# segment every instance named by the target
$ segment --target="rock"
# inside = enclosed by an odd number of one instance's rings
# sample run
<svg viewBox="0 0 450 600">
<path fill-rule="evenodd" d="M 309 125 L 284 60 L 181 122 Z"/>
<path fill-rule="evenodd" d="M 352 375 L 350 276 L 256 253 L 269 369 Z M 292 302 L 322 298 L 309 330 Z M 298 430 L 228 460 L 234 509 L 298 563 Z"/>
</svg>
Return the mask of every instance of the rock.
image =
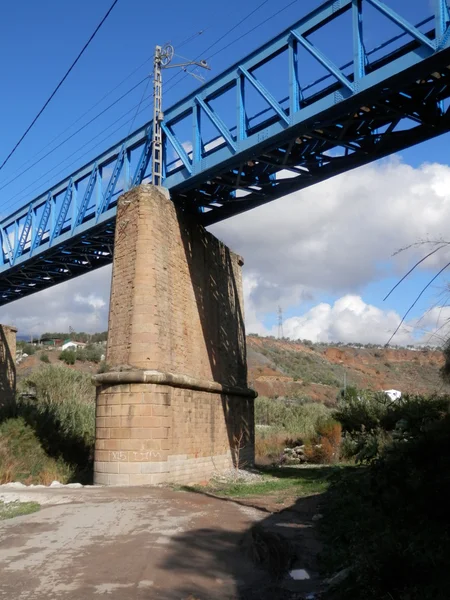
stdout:
<svg viewBox="0 0 450 600">
<path fill-rule="evenodd" d="M 2 487 L 17 489 L 26 487 L 26 485 L 20 482 L 9 482 L 11 483 L 4 484 Z"/>
<path fill-rule="evenodd" d="M 289 570 L 289 574 L 292 579 L 297 580 L 306 580 L 310 579 L 310 576 L 308 572 L 304 569 L 294 569 L 290 571 Z"/>
<path fill-rule="evenodd" d="M 80 483 L 69 483 L 71 484 L 67 484 L 65 487 L 72 489 L 76 489 L 83 488 L 83 485 Z"/>
<path fill-rule="evenodd" d="M 56 488 L 65 487 L 59 481 L 53 480 L 49 487 L 52 488 Z"/>
<path fill-rule="evenodd" d="M 286 457 L 286 464 L 289 465 L 293 465 L 300 464 L 301 462 L 299 458 L 295 457 Z"/>
<path fill-rule="evenodd" d="M 317 513 L 319 514 L 317 514 L 312 517 L 312 521 L 316 522 L 317 521 L 318 521 L 323 518 L 323 514 Z"/>
<path fill-rule="evenodd" d="M 213 473 L 210 479 L 216 482 L 231 483 L 239 482 L 242 483 L 261 481 L 263 480 L 263 476 L 259 474 L 246 469 L 238 469 L 234 468 L 225 472 Z"/>
</svg>

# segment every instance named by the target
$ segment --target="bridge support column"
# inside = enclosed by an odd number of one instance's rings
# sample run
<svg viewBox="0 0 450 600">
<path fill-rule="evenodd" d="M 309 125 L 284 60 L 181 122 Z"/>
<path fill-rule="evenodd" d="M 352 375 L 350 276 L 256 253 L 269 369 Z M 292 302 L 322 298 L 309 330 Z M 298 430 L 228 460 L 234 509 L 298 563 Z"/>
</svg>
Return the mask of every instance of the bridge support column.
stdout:
<svg viewBox="0 0 450 600">
<path fill-rule="evenodd" d="M 6 406 L 13 404 L 15 400 L 16 384 L 16 340 L 17 328 L 5 325 L 0 325 L 0 407 L 4 408 Z"/>
<path fill-rule="evenodd" d="M 108 372 L 96 376 L 97 394 L 96 441 L 94 480 L 96 484 L 129 485 L 196 482 L 237 465 L 252 464 L 254 457 L 254 392 L 247 387 L 246 349 L 242 301 L 241 259 L 202 227 L 178 210 L 161 188 L 142 184 L 120 197 L 117 212 L 107 354 Z"/>
</svg>

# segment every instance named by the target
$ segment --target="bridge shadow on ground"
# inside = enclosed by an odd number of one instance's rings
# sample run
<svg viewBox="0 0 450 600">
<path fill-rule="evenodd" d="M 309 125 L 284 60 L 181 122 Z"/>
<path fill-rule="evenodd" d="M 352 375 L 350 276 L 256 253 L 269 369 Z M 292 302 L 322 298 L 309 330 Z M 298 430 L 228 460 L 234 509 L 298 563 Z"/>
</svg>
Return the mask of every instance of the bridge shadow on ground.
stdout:
<svg viewBox="0 0 450 600">
<path fill-rule="evenodd" d="M 319 574 L 318 555 L 322 549 L 313 518 L 319 511 L 325 497 L 323 493 L 298 498 L 291 506 L 268 515 L 251 508 L 251 499 L 247 500 L 247 509 L 241 509 L 248 517 L 247 528 L 238 530 L 233 523 L 221 523 L 215 528 L 196 529 L 184 532 L 172 539 L 171 552 L 160 566 L 164 569 L 178 573 L 184 582 L 188 580 L 189 584 L 174 588 L 170 598 L 188 600 L 299 600 L 310 596 L 318 599 L 321 585 Z M 288 573 L 294 569 L 299 571 L 304 578 L 295 580 Z M 195 574 L 202 574 L 201 580 L 196 579 Z M 230 593 L 230 583 L 235 591 Z"/>
</svg>

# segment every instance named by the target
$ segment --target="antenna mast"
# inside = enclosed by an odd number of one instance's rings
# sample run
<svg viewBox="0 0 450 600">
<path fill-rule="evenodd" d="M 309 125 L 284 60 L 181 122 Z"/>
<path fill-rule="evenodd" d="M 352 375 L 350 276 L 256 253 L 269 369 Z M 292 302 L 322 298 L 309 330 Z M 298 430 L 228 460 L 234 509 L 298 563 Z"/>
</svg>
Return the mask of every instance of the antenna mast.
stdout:
<svg viewBox="0 0 450 600">
<path fill-rule="evenodd" d="M 162 47 L 157 45 L 155 49 L 154 64 L 153 87 L 153 125 L 152 148 L 152 183 L 156 186 L 160 186 L 162 177 L 162 142 L 161 123 L 164 117 L 162 110 Z"/>
<path fill-rule="evenodd" d="M 278 306 L 278 338 L 280 339 L 284 338 L 283 323 L 283 315 L 281 306 Z"/>
<path fill-rule="evenodd" d="M 167 44 L 162 47 L 158 45 L 155 48 L 154 63 L 153 86 L 153 120 L 152 143 L 152 184 L 156 186 L 161 186 L 163 177 L 162 168 L 163 162 L 162 123 L 164 119 L 164 114 L 162 108 L 162 94 L 163 90 L 162 83 L 162 69 L 179 67 L 187 73 L 198 79 L 203 80 L 200 76 L 187 70 L 187 66 L 194 65 L 210 70 L 210 68 L 204 60 L 198 62 L 189 60 L 185 63 L 170 65 L 174 55 L 174 49 L 172 45 Z"/>
</svg>

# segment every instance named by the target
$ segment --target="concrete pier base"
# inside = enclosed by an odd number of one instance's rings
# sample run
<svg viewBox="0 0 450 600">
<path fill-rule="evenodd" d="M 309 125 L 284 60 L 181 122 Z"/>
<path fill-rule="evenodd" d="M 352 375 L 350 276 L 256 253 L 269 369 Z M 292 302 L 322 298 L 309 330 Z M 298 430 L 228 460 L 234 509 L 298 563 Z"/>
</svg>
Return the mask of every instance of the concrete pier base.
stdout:
<svg viewBox="0 0 450 600">
<path fill-rule="evenodd" d="M 207 479 L 211 473 L 254 463 L 254 392 L 247 387 L 245 336 L 242 302 L 241 259 L 203 228 L 178 211 L 161 188 L 141 185 L 119 198 L 116 227 L 107 354 L 108 372 L 96 376 L 97 394 L 96 441 L 94 480 L 96 484 L 115 485 L 154 484 L 168 482 L 187 483 Z"/>
</svg>

